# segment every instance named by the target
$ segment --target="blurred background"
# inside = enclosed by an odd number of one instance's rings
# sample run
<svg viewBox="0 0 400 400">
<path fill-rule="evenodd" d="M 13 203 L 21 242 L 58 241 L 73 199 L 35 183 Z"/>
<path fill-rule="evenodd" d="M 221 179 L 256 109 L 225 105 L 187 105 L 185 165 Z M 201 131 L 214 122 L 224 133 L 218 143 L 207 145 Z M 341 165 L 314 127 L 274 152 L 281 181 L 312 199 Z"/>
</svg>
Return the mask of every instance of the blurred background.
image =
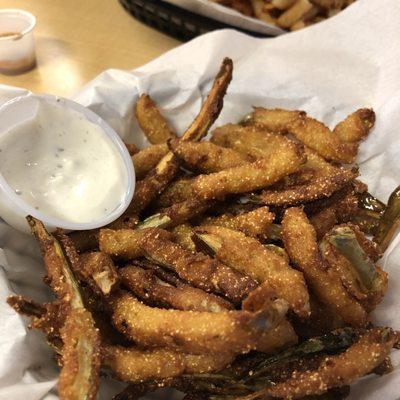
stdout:
<svg viewBox="0 0 400 400">
<path fill-rule="evenodd" d="M 0 0 L 0 8 L 19 8 L 31 12 L 37 19 L 37 24 L 34 32 L 36 43 L 37 65 L 34 69 L 19 75 L 6 75 L 0 74 L 0 84 L 4 84 L 21 87 L 37 92 L 47 92 L 64 96 L 69 96 L 80 88 L 87 82 L 107 68 L 132 69 L 146 63 L 170 49 L 180 44 L 179 41 L 145 25 L 132 17 L 117 0 Z"/>
</svg>

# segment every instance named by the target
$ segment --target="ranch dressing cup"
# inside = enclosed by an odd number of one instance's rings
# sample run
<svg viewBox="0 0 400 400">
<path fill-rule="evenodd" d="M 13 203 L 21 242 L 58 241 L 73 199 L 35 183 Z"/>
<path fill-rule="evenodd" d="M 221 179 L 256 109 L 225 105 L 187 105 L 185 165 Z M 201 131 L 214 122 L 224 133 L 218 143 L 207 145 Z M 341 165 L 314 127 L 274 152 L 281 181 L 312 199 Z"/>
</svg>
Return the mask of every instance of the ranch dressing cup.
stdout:
<svg viewBox="0 0 400 400">
<path fill-rule="evenodd" d="M 106 225 L 119 217 L 126 209 L 132 199 L 135 183 L 135 174 L 130 155 L 117 133 L 97 115 L 88 109 L 70 100 L 48 95 L 28 95 L 13 99 L 0 107 L 0 216 L 9 224 L 22 231 L 29 232 L 25 216 L 30 215 L 41 220 L 50 230 L 58 227 L 68 230 L 84 230 L 93 229 Z"/>
<path fill-rule="evenodd" d="M 0 11 L 0 73 L 9 74 L 18 74 L 26 71 L 32 68 L 36 65 L 35 46 L 33 32 L 36 22 L 36 18 L 31 14 L 25 11 L 16 9 L 4 9 Z"/>
</svg>

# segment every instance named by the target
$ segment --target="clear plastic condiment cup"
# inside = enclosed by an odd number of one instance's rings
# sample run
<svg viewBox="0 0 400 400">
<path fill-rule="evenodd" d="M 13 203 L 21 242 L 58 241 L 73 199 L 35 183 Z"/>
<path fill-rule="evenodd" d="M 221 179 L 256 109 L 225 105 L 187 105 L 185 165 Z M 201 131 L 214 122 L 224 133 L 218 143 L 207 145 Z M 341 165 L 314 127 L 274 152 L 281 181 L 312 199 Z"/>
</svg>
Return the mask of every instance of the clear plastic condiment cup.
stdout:
<svg viewBox="0 0 400 400">
<path fill-rule="evenodd" d="M 89 121 L 97 125 L 101 128 L 101 132 L 110 139 L 125 167 L 127 179 L 125 192 L 120 204 L 116 209 L 96 220 L 85 223 L 79 223 L 61 219 L 50 216 L 38 210 L 23 200 L 16 194 L 14 190 L 7 182 L 0 171 L 0 217 L 10 225 L 23 232 L 30 232 L 25 216 L 30 215 L 42 221 L 49 230 L 53 230 L 57 227 L 69 230 L 86 230 L 98 228 L 106 225 L 119 218 L 129 205 L 132 199 L 135 187 L 135 173 L 132 161 L 129 152 L 117 133 L 99 116 L 87 108 L 71 100 L 51 95 L 43 95 L 29 94 L 29 95 L 18 97 L 7 102 L 0 107 L 0 138 L 14 127 L 34 117 L 38 108 L 39 102 L 46 102 L 73 110 L 81 114 Z M 104 190 L 107 191 L 111 189 L 105 187 Z"/>
<path fill-rule="evenodd" d="M 33 32 L 36 22 L 35 16 L 28 12 L 17 9 L 4 9 L 0 11 L 0 72 L 6 74 L 16 74 L 24 72 L 32 68 L 36 65 L 35 46 Z"/>
</svg>

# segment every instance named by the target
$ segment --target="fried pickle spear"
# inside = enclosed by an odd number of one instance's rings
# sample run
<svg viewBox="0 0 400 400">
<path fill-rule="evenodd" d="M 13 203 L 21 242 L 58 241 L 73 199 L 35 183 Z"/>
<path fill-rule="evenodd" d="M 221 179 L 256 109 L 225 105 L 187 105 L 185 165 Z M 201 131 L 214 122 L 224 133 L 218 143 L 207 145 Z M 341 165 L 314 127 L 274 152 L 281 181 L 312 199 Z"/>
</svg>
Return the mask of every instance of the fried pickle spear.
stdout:
<svg viewBox="0 0 400 400">
<path fill-rule="evenodd" d="M 332 228 L 336 225 L 344 222 L 348 222 L 357 213 L 358 207 L 358 202 L 357 198 L 353 192 L 350 192 L 342 197 L 338 197 L 334 203 L 323 207 L 317 212 L 310 216 L 310 221 L 316 232 L 318 240 L 320 239 Z"/>
<path fill-rule="evenodd" d="M 167 142 L 168 139 L 176 138 L 175 134 L 168 124 L 164 117 L 161 114 L 154 102 L 148 94 L 142 94 L 137 101 L 135 107 L 135 114 L 140 127 L 151 144 L 158 144 Z"/>
<path fill-rule="evenodd" d="M 222 226 L 233 230 L 237 230 L 242 232 L 248 236 L 255 237 L 265 237 L 268 233 L 268 229 L 273 221 L 274 219 L 274 214 L 269 211 L 268 207 L 261 207 L 252 211 L 235 216 L 230 214 L 225 214 L 215 217 L 209 217 L 205 218 L 201 221 L 201 225 L 213 225 Z"/>
<path fill-rule="evenodd" d="M 320 254 L 315 231 L 301 208 L 289 208 L 285 213 L 282 222 L 282 235 L 285 248 L 292 261 L 303 273 L 307 283 L 310 288 L 321 302 L 322 302 L 334 313 L 341 317 L 344 323 L 354 326 L 365 326 L 367 320 L 367 316 L 366 312 L 359 302 L 352 298 L 345 289 L 337 272 L 325 265 Z"/>
<path fill-rule="evenodd" d="M 318 177 L 309 183 L 292 187 L 282 190 L 264 190 L 261 194 L 253 196 L 255 200 L 264 204 L 272 206 L 291 206 L 323 198 L 330 197 L 335 192 L 341 189 L 357 177 L 357 173 L 343 168 L 338 168 L 335 172 L 325 176 Z"/>
<path fill-rule="evenodd" d="M 7 303 L 19 314 L 27 316 L 31 318 L 29 328 L 37 329 L 41 331 L 45 334 L 47 342 L 56 353 L 57 357 L 61 356 L 63 343 L 61 339 L 60 328 L 64 325 L 68 307 L 64 302 L 58 300 L 51 303 L 39 304 L 31 300 L 19 295 L 7 297 Z"/>
<path fill-rule="evenodd" d="M 196 252 L 196 246 L 192 239 L 193 233 L 192 227 L 188 224 L 182 224 L 175 227 L 171 230 L 171 232 L 173 236 L 173 241 L 175 242 L 185 249 L 190 251 L 192 252 Z"/>
<path fill-rule="evenodd" d="M 255 160 L 253 158 L 242 154 L 232 149 L 226 148 L 216 145 L 209 141 L 195 142 L 182 141 L 177 139 L 169 141 L 168 145 L 170 149 L 178 159 L 182 161 L 184 165 L 190 170 L 202 173 L 211 173 L 242 165 Z"/>
<path fill-rule="evenodd" d="M 59 380 L 59 394 L 61 399 L 69 400 L 80 399 L 84 400 L 89 399 L 96 399 L 96 395 L 99 383 L 99 373 L 101 362 L 100 344 L 101 344 L 99 333 L 95 326 L 91 313 L 82 307 L 78 308 L 73 308 L 68 312 L 65 323 L 60 332 L 63 343 L 62 356 L 62 367 Z"/>
<path fill-rule="evenodd" d="M 197 239 L 210 249 L 216 258 L 222 262 L 250 276 L 259 282 L 267 285 L 276 292 L 277 296 L 287 301 L 293 311 L 303 318 L 308 317 L 310 313 L 308 291 L 301 273 L 289 267 L 288 263 L 284 258 L 264 247 L 258 240 L 248 237 L 240 232 L 222 227 L 214 226 L 203 226 L 195 229 Z"/>
<path fill-rule="evenodd" d="M 155 168 L 160 161 L 169 151 L 168 147 L 166 143 L 161 143 L 159 144 L 150 146 L 146 148 L 141 150 L 135 154 L 131 157 L 135 170 L 136 179 L 140 180 L 144 178 L 153 168 Z"/>
<path fill-rule="evenodd" d="M 81 253 L 95 249 L 98 247 L 98 237 L 99 231 L 96 229 L 88 231 L 74 231 L 69 233 L 69 237 L 70 237 L 76 250 Z"/>
<path fill-rule="evenodd" d="M 80 264 L 82 267 L 80 271 L 83 279 L 90 284 L 91 288 L 96 291 L 105 296 L 109 295 L 117 286 L 119 282 L 118 273 L 114 264 L 110 256 L 102 252 L 91 252 L 80 255 Z"/>
<path fill-rule="evenodd" d="M 223 264 L 218 261 L 199 253 L 194 253 L 183 248 L 177 244 L 167 239 L 163 230 L 153 228 L 149 228 L 143 237 L 140 244 L 146 258 L 176 272 L 180 278 L 199 288 L 208 292 L 214 292 L 218 294 L 222 294 L 231 301 L 236 304 L 242 301 L 249 292 L 257 287 L 257 283 L 250 277 L 232 269 Z"/>
<path fill-rule="evenodd" d="M 270 110 L 256 107 L 251 119 L 251 123 L 271 131 L 291 134 L 306 145 L 328 160 L 339 162 L 350 163 L 354 161 L 358 148 L 358 142 L 344 142 L 338 136 L 333 134 L 330 129 L 320 122 L 315 119 L 308 117 L 305 112 L 282 110 L 278 109 Z"/>
<path fill-rule="evenodd" d="M 119 282 L 117 270 L 110 256 L 101 252 L 96 252 L 86 253 L 79 255 L 73 244 L 73 242 L 69 236 L 63 231 L 59 229 L 56 231 L 55 235 L 61 246 L 69 262 L 73 272 L 80 282 L 90 286 L 94 293 L 101 296 L 107 296 L 117 287 Z"/>
<path fill-rule="evenodd" d="M 120 230 L 101 229 L 99 235 L 99 246 L 101 251 L 118 259 L 127 260 L 138 258 L 143 255 L 143 250 L 141 246 L 141 240 L 146 234 L 146 230 L 118 229 Z M 167 231 L 163 231 L 159 234 L 166 238 L 170 237 Z"/>
<path fill-rule="evenodd" d="M 158 305 L 165 306 L 180 310 L 218 312 L 233 309 L 232 304 L 225 300 L 215 295 L 207 293 L 200 289 L 185 284 L 181 284 L 176 287 L 168 284 L 157 278 L 153 271 L 146 270 L 136 265 L 130 265 L 120 269 L 119 273 L 123 284 L 139 298 L 145 302 L 154 305 Z"/>
<path fill-rule="evenodd" d="M 207 98 L 203 104 L 199 113 L 195 119 L 183 135 L 181 141 L 199 141 L 206 135 L 209 129 L 218 117 L 223 105 L 223 98 L 225 94 L 232 77 L 233 64 L 231 59 L 225 58 L 222 63 L 220 70 L 215 79 L 212 87 Z M 159 162 L 155 168 L 141 181 L 137 182 L 135 193 L 132 201 L 126 213 L 136 215 L 145 209 L 149 203 L 157 197 L 175 177 L 178 170 L 179 163 L 173 154 L 169 151 Z"/>
<path fill-rule="evenodd" d="M 59 388 L 60 399 L 69 400 L 95 400 L 99 384 L 100 356 L 100 336 L 90 312 L 86 310 L 76 281 L 66 258 L 58 241 L 46 231 L 42 223 L 29 215 L 27 220 L 34 235 L 39 243 L 47 271 L 49 284 L 59 299 L 68 304 L 69 309 L 66 318 L 65 323 L 61 329 L 61 337 L 63 342 L 62 367 L 60 375 Z"/>
<path fill-rule="evenodd" d="M 222 311 L 217 313 L 158 309 L 146 306 L 135 298 L 126 293 L 122 293 L 114 298 L 112 302 L 113 313 L 112 318 L 115 327 L 130 339 L 143 346 L 156 347 L 165 347 L 195 354 L 212 353 L 223 353 L 236 354 L 259 348 L 263 344 L 264 334 L 273 329 L 282 321 L 287 310 L 286 304 L 279 299 L 272 303 L 268 308 L 257 313 L 252 313 L 245 311 Z"/>
<path fill-rule="evenodd" d="M 179 225 L 195 218 L 201 215 L 215 203 L 212 201 L 206 201 L 195 198 L 191 198 L 187 200 L 176 204 L 174 204 L 164 209 L 160 209 L 158 213 L 147 218 L 138 225 L 138 229 L 143 229 L 152 227 L 169 228 Z"/>
<path fill-rule="evenodd" d="M 193 190 L 199 198 L 207 200 L 224 198 L 227 194 L 244 193 L 263 188 L 267 186 L 271 185 L 286 176 L 297 171 L 306 160 L 302 146 L 293 142 L 288 141 L 288 145 L 278 153 L 273 153 L 267 158 L 258 160 L 239 167 L 233 168 L 207 175 L 201 175 L 196 178 L 193 186 Z"/>
<path fill-rule="evenodd" d="M 163 208 L 171 206 L 177 203 L 180 203 L 187 200 L 195 198 L 195 194 L 192 189 L 192 185 L 195 178 L 191 177 L 183 177 L 171 183 L 160 195 L 156 200 L 155 198 L 154 204 L 156 207 Z"/>
<path fill-rule="evenodd" d="M 256 392 L 262 387 L 266 387 L 289 379 L 294 371 L 298 373 L 311 369 L 316 369 L 326 354 L 337 354 L 349 348 L 357 339 L 357 334 L 351 328 L 343 328 L 329 333 L 325 335 L 309 339 L 298 345 L 294 346 L 268 357 L 259 353 L 237 358 L 228 369 L 224 369 L 217 373 L 210 373 L 190 375 L 186 374 L 172 381 L 164 381 L 166 385 L 175 387 L 179 390 L 186 392 L 202 393 L 208 398 L 219 398 L 223 396 L 234 397 Z M 136 388 L 132 387 L 132 392 Z"/>
<path fill-rule="evenodd" d="M 373 127 L 375 123 L 375 112 L 371 109 L 364 108 L 356 111 L 348 116 L 342 121 L 337 124 L 334 129 L 333 132 L 334 135 L 338 136 L 341 141 L 351 143 L 358 142 L 365 138 Z"/>
<path fill-rule="evenodd" d="M 232 124 L 228 124 L 214 129 L 210 141 L 210 142 L 223 147 L 233 149 L 251 158 L 255 159 L 266 158 L 277 152 L 281 151 L 281 149 L 285 150 L 288 145 L 288 139 L 281 135 L 268 132 L 266 129 L 255 126 L 244 126 Z"/>
<path fill-rule="evenodd" d="M 104 349 L 104 365 L 110 368 L 117 379 L 126 382 L 140 382 L 157 379 L 165 379 L 177 377 L 184 374 L 196 374 L 217 371 L 225 367 L 231 362 L 233 357 L 229 353 L 209 354 L 208 353 L 196 355 L 183 353 L 183 352 L 165 348 L 145 350 L 134 348 L 126 348 L 119 346 L 109 346 Z"/>
<path fill-rule="evenodd" d="M 298 120 L 307 114 L 303 111 L 293 110 L 277 109 L 267 109 L 260 107 L 254 107 L 254 111 L 248 118 L 247 124 L 259 126 L 264 128 L 268 131 L 273 132 L 284 134 L 289 133 L 287 128 Z"/>
<path fill-rule="evenodd" d="M 293 374 L 291 378 L 252 395 L 241 398 L 248 400 L 264 396 L 271 396 L 275 398 L 288 398 L 297 399 L 305 396 L 322 394 L 331 388 L 350 384 L 355 380 L 368 374 L 375 368 L 382 363 L 389 354 L 395 343 L 398 339 L 398 334 L 387 328 L 373 328 L 361 334 L 359 340 L 344 352 L 338 355 L 326 356 L 317 369 Z"/>
<path fill-rule="evenodd" d="M 389 198 L 387 206 L 381 218 L 378 226 L 375 233 L 374 237 L 374 241 L 380 245 L 382 251 L 386 250 L 388 246 L 396 231 L 400 225 L 400 185 L 392 193 Z"/>
<path fill-rule="evenodd" d="M 323 257 L 329 264 L 333 268 L 337 271 L 341 278 L 343 284 L 351 295 L 361 302 L 370 313 L 382 299 L 387 289 L 387 274 L 374 264 L 374 260 L 379 256 L 372 243 L 368 241 L 357 227 L 348 224 L 337 226 L 327 233 L 320 245 Z M 372 257 L 368 256 L 372 251 Z"/>
</svg>

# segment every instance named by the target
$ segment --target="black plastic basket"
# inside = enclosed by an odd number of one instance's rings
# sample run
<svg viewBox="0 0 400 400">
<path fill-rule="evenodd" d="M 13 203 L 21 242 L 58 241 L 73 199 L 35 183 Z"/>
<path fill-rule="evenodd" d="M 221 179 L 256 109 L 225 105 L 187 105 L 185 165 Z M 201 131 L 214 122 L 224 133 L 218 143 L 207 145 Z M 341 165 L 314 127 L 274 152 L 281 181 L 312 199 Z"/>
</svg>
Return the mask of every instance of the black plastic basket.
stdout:
<svg viewBox="0 0 400 400">
<path fill-rule="evenodd" d="M 233 28 L 245 33 L 260 37 L 265 37 L 266 35 L 244 30 L 188 11 L 160 0 L 119 0 L 123 7 L 137 19 L 154 28 L 178 39 L 183 41 L 187 41 L 197 36 L 214 30 L 228 28 Z"/>
</svg>

